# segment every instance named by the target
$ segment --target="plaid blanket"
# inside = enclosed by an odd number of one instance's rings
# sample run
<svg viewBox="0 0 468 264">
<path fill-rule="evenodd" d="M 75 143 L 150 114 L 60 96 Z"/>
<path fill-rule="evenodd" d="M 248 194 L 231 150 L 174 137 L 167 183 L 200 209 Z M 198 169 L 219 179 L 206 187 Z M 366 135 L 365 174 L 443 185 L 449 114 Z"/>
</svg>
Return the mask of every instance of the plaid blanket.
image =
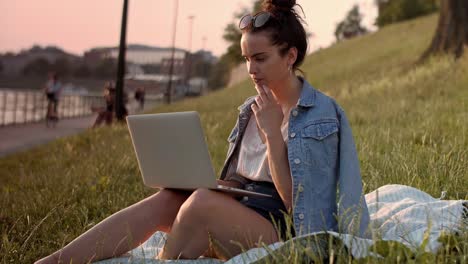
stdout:
<svg viewBox="0 0 468 264">
<path fill-rule="evenodd" d="M 438 239 L 443 232 L 450 233 L 456 232 L 467 226 L 467 200 L 447 200 L 437 199 L 418 189 L 402 185 L 385 185 L 366 195 L 365 196 L 371 219 L 370 229 L 373 237 L 385 241 L 395 241 L 401 243 L 411 249 L 415 249 L 423 247 L 425 251 L 435 253 L 441 245 Z M 291 249 L 291 243 L 299 243 L 316 253 L 320 254 L 326 251 L 331 236 L 342 243 L 353 257 L 360 258 L 376 254 L 369 250 L 374 243 L 373 239 L 366 239 L 347 234 L 341 234 L 334 232 L 318 232 L 299 237 L 283 242 L 278 242 L 263 248 L 254 248 L 236 256 L 225 263 L 232 264 L 264 262 L 271 256 L 271 252 L 286 252 Z M 124 256 L 117 258 L 94 262 L 100 264 L 135 263 L 146 263 L 150 264 L 163 263 L 189 263 L 206 264 L 223 263 L 219 259 L 201 258 L 194 260 L 161 260 L 155 259 L 165 240 L 165 233 L 157 232 L 139 247 L 129 252 Z"/>
</svg>

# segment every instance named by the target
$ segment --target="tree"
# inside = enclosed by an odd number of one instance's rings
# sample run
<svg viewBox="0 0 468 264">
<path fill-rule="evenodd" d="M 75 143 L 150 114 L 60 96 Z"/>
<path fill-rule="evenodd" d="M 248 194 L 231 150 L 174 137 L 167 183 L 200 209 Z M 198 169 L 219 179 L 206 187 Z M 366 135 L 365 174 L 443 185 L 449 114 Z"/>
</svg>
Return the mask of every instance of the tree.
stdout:
<svg viewBox="0 0 468 264">
<path fill-rule="evenodd" d="M 97 78 L 104 79 L 114 79 L 117 73 L 117 63 L 114 59 L 110 58 L 107 58 L 100 61 L 97 66 L 94 70 L 94 73 Z"/>
<path fill-rule="evenodd" d="M 47 59 L 46 59 L 42 57 L 39 57 L 27 63 L 24 67 L 22 71 L 24 75 L 34 75 L 45 76 L 50 70 L 51 66 Z"/>
<path fill-rule="evenodd" d="M 231 23 L 226 26 L 224 31 L 223 38 L 225 40 L 229 43 L 226 53 L 225 52 L 215 66 L 214 64 L 210 75 L 219 75 L 217 76 L 211 76 L 209 83 L 210 87 L 221 87 L 227 84 L 229 80 L 229 72 L 236 66 L 243 62 L 242 54 L 240 45 L 240 41 L 242 36 L 241 32 L 238 27 L 238 23 L 239 19 L 250 11 L 245 9 L 235 14 L 235 22 Z M 252 13 L 254 14 L 258 12 L 262 9 L 262 4 L 263 0 L 256 0 L 253 5 L 253 9 Z M 312 36 L 312 33 L 306 32 L 307 36 L 308 37 Z"/>
<path fill-rule="evenodd" d="M 223 63 L 229 62 L 229 69 L 237 65 L 243 61 L 241 54 L 240 42 L 241 38 L 241 32 L 238 27 L 238 22 L 241 17 L 249 12 L 248 10 L 244 9 L 235 14 L 235 22 L 228 24 L 224 30 L 223 39 L 229 43 L 229 45 L 225 54 L 226 56 Z M 260 11 L 261 9 L 262 0 L 257 0 L 254 2 L 253 13 Z"/>
<path fill-rule="evenodd" d="M 62 57 L 57 58 L 53 64 L 51 65 L 51 69 L 55 72 L 60 76 L 63 77 L 68 76 L 71 72 L 71 66 L 69 61 L 66 57 L 60 56 Z"/>
<path fill-rule="evenodd" d="M 439 19 L 436 31 L 433 37 L 432 42 L 428 49 L 423 54 L 421 58 L 423 60 L 433 54 L 442 53 L 450 53 L 454 54 L 455 58 L 459 58 L 463 55 L 464 49 L 464 45 L 468 45 L 468 1 L 464 0 L 441 0 L 441 5 Z"/>
<path fill-rule="evenodd" d="M 355 37 L 361 35 L 365 34 L 369 31 L 361 25 L 362 16 L 357 5 L 354 5 L 352 9 L 348 12 L 344 20 L 338 24 L 335 30 L 335 35 L 337 42 Z"/>
<path fill-rule="evenodd" d="M 229 81 L 230 75 L 230 67 L 229 65 L 230 63 L 226 53 L 222 55 L 218 62 L 211 68 L 211 70 L 208 82 L 208 85 L 212 91 L 226 86 Z"/>
<path fill-rule="evenodd" d="M 82 78 L 87 78 L 91 77 L 91 71 L 89 67 L 84 63 L 81 63 L 75 70 L 73 74 L 75 77 Z"/>
<path fill-rule="evenodd" d="M 230 43 L 225 54 L 227 59 L 232 63 L 230 64 L 236 65 L 242 62 L 241 49 L 239 44 L 241 39 L 241 33 L 238 28 L 238 26 L 233 23 L 226 25 L 224 36 L 223 34 L 223 39 Z"/>
<path fill-rule="evenodd" d="M 197 54 L 193 54 L 192 60 L 192 64 L 190 76 L 197 77 L 204 77 L 208 76 L 211 71 L 213 66 L 212 62 L 204 60 L 201 56 L 197 56 Z"/>
<path fill-rule="evenodd" d="M 435 12 L 438 8 L 438 4 L 439 0 L 375 0 L 375 2 L 378 7 L 379 12 L 378 16 L 376 20 L 376 24 L 380 27 L 389 24 L 414 18 L 431 13 Z"/>
<path fill-rule="evenodd" d="M 225 86 L 229 82 L 230 74 L 231 69 L 243 61 L 240 45 L 241 36 L 242 36 L 241 32 L 238 27 L 238 22 L 241 17 L 250 12 L 246 9 L 244 9 L 234 15 L 236 21 L 227 25 L 224 30 L 223 39 L 229 43 L 227 50 L 216 63 L 217 64 L 211 66 L 208 83 L 208 86 L 213 90 L 218 89 Z M 255 0 L 253 8 L 253 14 L 261 10 L 262 0 Z"/>
</svg>

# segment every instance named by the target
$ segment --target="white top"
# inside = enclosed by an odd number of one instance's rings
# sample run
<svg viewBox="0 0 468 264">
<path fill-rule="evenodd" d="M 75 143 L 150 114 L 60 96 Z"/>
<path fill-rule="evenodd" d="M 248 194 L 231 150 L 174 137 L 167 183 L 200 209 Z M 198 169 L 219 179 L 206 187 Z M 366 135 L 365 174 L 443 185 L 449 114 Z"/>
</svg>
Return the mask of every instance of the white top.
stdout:
<svg viewBox="0 0 468 264">
<path fill-rule="evenodd" d="M 53 80 L 49 80 L 47 83 L 47 92 L 50 93 L 56 93 L 60 91 L 61 87 L 61 83 L 58 81 L 54 82 Z"/>
<path fill-rule="evenodd" d="M 237 168 L 236 173 L 244 177 L 254 181 L 263 181 L 272 182 L 268 161 L 266 144 L 262 142 L 257 125 L 256 118 L 252 115 L 249 121 L 244 135 L 241 144 L 239 152 Z M 288 121 L 281 126 L 281 132 L 287 145 L 288 135 Z"/>
</svg>

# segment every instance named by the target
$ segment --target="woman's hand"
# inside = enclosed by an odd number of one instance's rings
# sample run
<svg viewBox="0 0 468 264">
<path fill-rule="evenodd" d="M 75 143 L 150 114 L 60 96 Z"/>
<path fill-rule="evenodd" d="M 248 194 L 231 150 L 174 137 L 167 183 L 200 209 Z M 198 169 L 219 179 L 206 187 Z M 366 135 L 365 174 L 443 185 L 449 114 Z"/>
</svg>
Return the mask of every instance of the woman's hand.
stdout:
<svg viewBox="0 0 468 264">
<path fill-rule="evenodd" d="M 242 188 L 242 184 L 240 182 L 234 181 L 228 181 L 217 179 L 217 183 L 220 185 L 227 186 L 227 187 Z"/>
<path fill-rule="evenodd" d="M 272 137 L 279 136 L 281 137 L 281 125 L 283 121 L 284 115 L 281 106 L 278 102 L 276 98 L 269 88 L 265 85 L 261 86 L 256 86 L 256 89 L 259 95 L 255 100 L 257 104 L 252 104 L 251 107 L 255 116 L 259 130 L 263 139 L 267 139 Z"/>
</svg>

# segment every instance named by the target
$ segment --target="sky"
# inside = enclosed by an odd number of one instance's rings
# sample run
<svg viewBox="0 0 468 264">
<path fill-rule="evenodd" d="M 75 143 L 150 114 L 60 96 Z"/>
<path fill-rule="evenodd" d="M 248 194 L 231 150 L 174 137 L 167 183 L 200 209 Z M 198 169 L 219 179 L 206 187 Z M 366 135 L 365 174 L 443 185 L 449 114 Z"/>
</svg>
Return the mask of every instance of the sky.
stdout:
<svg viewBox="0 0 468 264">
<path fill-rule="evenodd" d="M 2 29 L 0 36 L 0 52 L 18 52 L 23 49 L 28 49 L 36 44 L 41 46 L 50 45 L 57 46 L 68 52 L 81 56 L 85 51 L 94 47 L 111 46 L 117 46 L 119 42 L 123 0 L 43 0 L 39 1 L 31 0 L 0 0 L 0 9 L 3 13 L 0 17 L 0 25 Z M 192 28 L 191 52 L 203 49 L 210 50 L 217 56 L 223 55 L 228 45 L 222 38 L 224 28 L 228 23 L 237 22 L 234 18 L 234 14 L 239 12 L 244 8 L 251 9 L 254 0 L 179 0 L 176 39 L 176 47 L 189 49 L 190 29 Z M 176 0 L 129 0 L 127 39 L 128 44 L 141 44 L 164 47 L 170 47 L 172 43 L 172 37 L 175 6 Z M 309 40 L 310 46 L 309 52 L 321 47 L 325 47 L 333 43 L 335 39 L 333 34 L 336 24 L 343 19 L 354 4 L 358 4 L 364 16 L 363 25 L 372 30 L 377 12 L 372 0 L 296 0 L 304 9 L 307 30 L 315 35 Z M 189 16 L 194 16 L 191 27 Z"/>
</svg>

